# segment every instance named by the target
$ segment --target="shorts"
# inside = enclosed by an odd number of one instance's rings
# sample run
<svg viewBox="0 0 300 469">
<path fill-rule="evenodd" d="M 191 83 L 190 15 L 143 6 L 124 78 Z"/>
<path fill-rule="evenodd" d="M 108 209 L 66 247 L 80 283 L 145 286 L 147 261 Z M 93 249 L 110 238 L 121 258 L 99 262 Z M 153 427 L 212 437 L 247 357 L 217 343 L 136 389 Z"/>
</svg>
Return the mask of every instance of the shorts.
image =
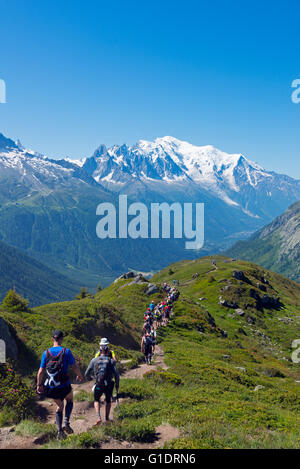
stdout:
<svg viewBox="0 0 300 469">
<path fill-rule="evenodd" d="M 151 354 L 152 352 L 152 347 L 148 347 L 144 349 L 144 355 L 147 356 Z"/>
<path fill-rule="evenodd" d="M 96 385 L 94 391 L 94 401 L 99 402 L 101 397 L 104 392 L 105 396 L 105 400 L 107 404 L 112 402 L 111 401 L 114 386 L 114 382 L 112 381 L 111 383 L 106 386 L 100 386 Z"/>
<path fill-rule="evenodd" d="M 70 384 L 60 388 L 45 388 L 45 396 L 52 399 L 59 400 L 63 401 L 66 397 L 72 390 L 72 386 Z"/>
</svg>

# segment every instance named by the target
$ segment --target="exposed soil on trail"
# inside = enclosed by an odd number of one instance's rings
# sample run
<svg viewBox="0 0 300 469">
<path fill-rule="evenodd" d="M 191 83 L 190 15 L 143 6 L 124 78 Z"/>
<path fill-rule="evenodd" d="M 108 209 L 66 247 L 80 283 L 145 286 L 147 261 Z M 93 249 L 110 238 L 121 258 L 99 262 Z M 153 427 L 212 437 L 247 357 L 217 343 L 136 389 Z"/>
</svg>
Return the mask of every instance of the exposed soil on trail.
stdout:
<svg viewBox="0 0 300 469">
<path fill-rule="evenodd" d="M 194 277 L 189 280 L 186 281 L 180 284 L 179 286 L 185 286 L 195 281 L 200 277 L 198 276 L 199 277 Z M 201 274 L 202 276 L 205 275 L 206 275 L 217 270 L 218 270 L 218 268 L 216 264 L 212 269 L 208 271 Z"/>
<path fill-rule="evenodd" d="M 179 430 L 171 425 L 160 425 L 156 430 L 156 440 L 152 443 L 133 443 L 125 441 L 120 441 L 112 439 L 102 444 L 100 448 L 107 449 L 145 449 L 162 447 L 164 443 L 174 438 L 179 438 Z M 74 401 L 74 407 L 71 419 L 71 425 L 75 434 L 83 433 L 91 429 L 95 423 L 95 415 L 93 402 L 84 401 L 80 402 Z M 0 449 L 27 449 L 38 448 L 46 442 L 38 438 L 17 436 L 14 432 L 14 427 L 0 429 Z M 160 368 L 167 369 L 164 359 L 164 354 L 161 347 L 157 345 L 155 351 L 154 359 L 151 365 L 142 364 L 135 368 L 127 371 L 121 375 L 121 379 L 126 378 L 134 378 L 141 379 L 147 371 Z M 55 417 L 56 407 L 55 403 L 50 400 L 40 400 L 38 403 L 40 419 L 45 423 L 55 423 Z M 91 381 L 80 384 L 72 384 L 74 396 L 83 390 L 91 393 L 94 382 Z M 114 421 L 114 410 L 117 406 L 117 402 L 112 402 L 110 418 Z M 103 420 L 105 406 L 104 399 L 101 402 L 101 415 Z M 127 399 L 119 399 L 120 406 Z"/>
</svg>

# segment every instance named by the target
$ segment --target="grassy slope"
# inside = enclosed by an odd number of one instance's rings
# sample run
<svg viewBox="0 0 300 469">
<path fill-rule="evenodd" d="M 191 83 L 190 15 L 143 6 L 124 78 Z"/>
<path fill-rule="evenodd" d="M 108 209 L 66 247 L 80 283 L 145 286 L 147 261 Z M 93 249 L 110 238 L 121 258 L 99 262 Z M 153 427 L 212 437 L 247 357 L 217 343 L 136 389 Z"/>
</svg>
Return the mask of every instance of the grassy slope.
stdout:
<svg viewBox="0 0 300 469">
<path fill-rule="evenodd" d="M 162 341 L 170 371 L 184 378 L 185 385 L 172 391 L 173 409 L 167 420 L 182 427 L 182 438 L 171 446 L 176 448 L 187 447 L 297 447 L 299 434 L 299 384 L 294 381 L 300 377 L 300 367 L 290 362 L 292 341 L 299 336 L 300 285 L 247 262 L 224 263 L 225 258 L 218 256 L 217 260 L 218 270 L 211 273 L 211 261 L 207 258 L 172 265 L 173 275 L 169 277 L 167 268 L 152 279 L 171 282 L 175 277 L 183 285 L 179 287 L 182 294 L 175 308 L 175 317 Z M 242 286 L 231 276 L 235 269 L 244 271 L 253 284 L 265 275 L 285 306 L 279 311 L 270 310 L 258 311 L 252 307 L 244 308 L 249 301 L 247 284 Z M 220 294 L 228 300 L 233 299 L 246 311 L 245 317 L 231 318 L 233 310 L 217 305 Z M 217 330 L 213 331 L 204 321 L 208 311 L 214 317 L 217 327 L 228 332 L 228 338 L 224 338 Z M 232 285 L 226 294 L 219 292 L 229 278 Z M 163 407 L 171 406 L 171 397 L 166 388 L 166 397 Z M 286 324 L 277 320 L 282 317 L 291 317 L 293 322 Z M 197 324 L 202 324 L 206 330 L 204 334 L 197 332 Z M 197 271 L 200 275 L 196 281 L 188 283 Z M 254 392 L 256 385 L 263 385 L 264 389 Z M 254 326 L 247 321 L 249 317 L 255 320 Z M 208 300 L 199 301 L 204 295 Z M 236 367 L 247 368 L 245 372 Z M 282 377 L 269 377 L 274 374 Z"/>
<path fill-rule="evenodd" d="M 225 257 L 217 258 L 218 270 L 211 273 L 211 259 L 205 258 L 171 265 L 174 274 L 170 276 L 168 267 L 152 278 L 156 282 L 179 280 L 181 296 L 175 307 L 175 314 L 168 328 L 160 328 L 159 333 L 169 371 L 160 375 L 151 372 L 146 381 L 132 380 L 121 380 L 121 392 L 129 401 L 121 406 L 121 420 L 110 427 L 111 434 L 122 439 L 131 438 L 134 425 L 136 434 L 151 426 L 167 422 L 181 428 L 181 438 L 167 444 L 173 448 L 237 448 L 260 447 L 288 448 L 297 447 L 299 443 L 299 384 L 294 381 L 300 379 L 299 365 L 291 364 L 291 341 L 299 337 L 300 285 L 247 262 L 225 263 Z M 66 343 L 86 360 L 93 354 L 99 335 L 109 335 L 113 343 L 136 349 L 138 345 L 144 310 L 149 299 L 144 295 L 145 285 L 123 286 L 131 282 L 124 280 L 112 285 L 91 299 L 45 306 L 35 309 L 32 317 L 24 314 L 17 318 L 4 312 L 4 317 L 11 320 L 32 351 L 37 354 L 48 345 L 48 336 L 53 327 L 60 327 L 67 332 Z M 267 294 L 279 294 L 284 305 L 280 310 L 270 310 L 258 311 L 249 297 L 250 288 L 262 293 L 255 285 L 265 277 L 269 282 Z M 217 305 L 221 290 L 231 279 L 230 289 L 221 293 L 225 299 L 236 301 L 246 312 L 244 317 L 232 317 L 233 310 Z M 233 279 L 232 274 L 235 269 L 244 271 L 253 285 L 243 284 Z M 75 444 L 81 446 L 79 440 L 95 442 L 92 446 L 104 436 L 93 432 L 81 436 Z M 134 353 L 119 349 L 123 357 Z M 150 298 L 157 302 L 163 295 L 159 294 Z M 200 274 L 197 280 L 192 280 L 192 276 L 196 271 Z M 256 385 L 263 385 L 263 389 L 254 392 Z M 291 318 L 284 323 L 277 318 Z M 184 381 L 180 385 L 176 376 Z M 207 297 L 201 302 L 198 297 Z M 210 315 L 215 319 L 215 327 Z M 229 334 L 224 338 L 224 330 Z"/>
<path fill-rule="evenodd" d="M 147 304 L 147 299 L 144 294 L 146 285 L 135 285 L 125 286 L 131 280 L 123 280 L 111 285 L 93 297 L 61 303 L 54 303 L 34 308 L 30 313 L 12 313 L 0 309 L 0 315 L 9 323 L 17 339 L 20 352 L 21 367 L 28 373 L 36 371 L 42 351 L 51 345 L 50 337 L 54 329 L 62 329 L 65 334 L 64 345 L 70 347 L 76 356 L 82 359 L 83 367 L 87 364 L 97 349 L 100 337 L 108 337 L 118 352 L 119 358 L 129 358 L 138 356 L 135 351 L 139 350 L 140 338 L 143 322 L 143 312 Z"/>
</svg>

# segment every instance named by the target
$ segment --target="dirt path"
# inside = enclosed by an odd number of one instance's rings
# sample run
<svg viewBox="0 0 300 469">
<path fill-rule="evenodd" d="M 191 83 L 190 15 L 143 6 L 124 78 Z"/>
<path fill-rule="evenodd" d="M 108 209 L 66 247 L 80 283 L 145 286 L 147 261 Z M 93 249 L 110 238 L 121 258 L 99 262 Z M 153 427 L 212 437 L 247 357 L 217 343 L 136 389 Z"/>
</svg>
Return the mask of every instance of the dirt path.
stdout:
<svg viewBox="0 0 300 469">
<path fill-rule="evenodd" d="M 137 449 L 148 449 L 162 447 L 164 443 L 180 436 L 180 431 L 167 423 L 156 428 L 156 440 L 152 443 L 132 443 L 125 441 L 120 441 L 112 439 L 107 442 L 102 444 L 102 449 L 124 449 L 128 448 Z M 80 402 L 74 401 L 74 406 L 71 421 L 71 425 L 75 434 L 86 432 L 92 428 L 96 421 L 93 403 L 86 400 Z M 39 438 L 18 436 L 14 432 L 14 427 L 0 428 L 0 449 L 30 449 L 40 447 L 47 442 Z M 128 370 L 121 375 L 119 379 L 142 379 L 144 375 L 147 371 L 161 369 L 167 370 L 168 368 L 164 361 L 164 353 L 161 345 L 156 345 L 154 359 L 151 365 L 143 363 L 133 369 Z M 45 423 L 55 423 L 56 404 L 51 400 L 46 399 L 37 401 L 40 419 Z M 80 384 L 72 384 L 74 396 L 81 391 L 85 391 L 91 393 L 94 382 L 91 381 Z M 114 411 L 117 406 L 117 402 L 112 402 L 110 418 L 114 420 L 117 418 Z M 101 402 L 101 416 L 104 421 L 105 404 L 104 399 Z M 127 399 L 119 399 L 120 406 Z M 122 364 L 129 363 L 126 359 Z"/>
<path fill-rule="evenodd" d="M 218 268 L 217 265 L 213 267 L 214 268 L 206 272 L 199 274 L 198 277 L 196 277 L 186 281 L 186 282 L 180 284 L 179 287 L 188 285 L 189 284 L 197 280 L 201 276 L 206 275 L 212 272 L 214 272 L 219 269 Z"/>
<path fill-rule="evenodd" d="M 156 428 L 156 441 L 152 443 L 132 443 L 125 441 L 120 441 L 112 439 L 101 446 L 104 449 L 148 449 L 162 447 L 165 442 L 174 438 L 178 438 L 180 434 L 178 429 L 167 424 L 168 425 L 162 425 Z M 80 402 L 74 401 L 74 407 L 71 420 L 71 425 L 75 434 L 83 433 L 91 429 L 95 422 L 95 415 L 93 402 L 84 401 Z M 0 449 L 27 449 L 38 448 L 46 442 L 38 438 L 15 436 L 13 427 L 7 428 L 0 429 Z M 141 379 L 147 371 L 160 368 L 167 369 L 164 359 L 164 355 L 162 347 L 157 344 L 155 352 L 154 361 L 152 365 L 142 364 L 135 368 L 127 371 L 121 375 L 121 380 L 125 378 L 134 378 Z M 40 418 L 46 423 L 54 423 L 55 419 L 56 405 L 50 400 L 42 400 L 38 402 Z M 83 390 L 88 392 L 92 392 L 93 381 L 80 384 L 72 384 L 74 396 Z M 111 420 L 115 419 L 114 413 L 117 403 L 112 401 Z M 105 403 L 102 399 L 101 406 L 102 419 L 104 416 Z M 120 399 L 120 406 L 126 399 Z"/>
</svg>

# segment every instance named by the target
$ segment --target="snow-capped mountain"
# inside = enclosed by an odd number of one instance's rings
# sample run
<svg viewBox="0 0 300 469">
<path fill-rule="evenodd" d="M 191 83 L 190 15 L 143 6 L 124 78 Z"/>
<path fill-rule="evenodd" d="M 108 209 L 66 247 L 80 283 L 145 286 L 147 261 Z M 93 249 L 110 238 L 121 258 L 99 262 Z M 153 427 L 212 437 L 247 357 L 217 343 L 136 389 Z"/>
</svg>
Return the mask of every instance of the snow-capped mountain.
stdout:
<svg viewBox="0 0 300 469">
<path fill-rule="evenodd" d="M 56 188 L 61 189 L 67 186 L 71 188 L 76 184 L 81 184 L 85 181 L 91 184 L 95 184 L 93 179 L 80 169 L 78 162 L 72 162 L 64 160 L 52 160 L 41 154 L 29 149 L 25 149 L 19 141 L 15 142 L 7 138 L 0 134 L 0 184 L 6 184 L 10 181 L 18 185 L 22 184 L 31 192 L 35 190 L 42 194 L 47 194 Z"/>
<path fill-rule="evenodd" d="M 234 170 L 242 159 L 246 162 L 247 166 L 259 174 L 264 170 L 258 165 L 248 161 L 240 154 L 228 154 L 217 149 L 212 146 L 196 146 L 172 137 L 162 137 L 152 142 L 141 140 L 135 145 L 131 147 L 125 144 L 121 146 L 113 146 L 108 149 L 103 144 L 98 148 L 92 158 L 96 165 L 92 175 L 97 181 L 108 181 L 112 183 L 126 183 L 128 173 L 131 177 L 143 180 L 172 182 L 183 181 L 193 181 L 215 189 L 221 181 L 225 183 L 234 190 L 239 190 L 234 178 Z M 88 160 L 84 163 L 88 167 Z M 249 182 L 253 184 L 249 175 Z"/>
<path fill-rule="evenodd" d="M 185 251 L 185 239 L 110 239 L 100 240 L 96 235 L 96 206 L 106 200 L 118 206 L 118 193 L 128 194 L 128 203 L 135 200 L 148 204 L 154 202 L 205 203 L 205 244 L 200 254 L 213 253 L 229 248 L 237 239 L 244 239 L 283 212 L 289 205 L 300 199 L 300 181 L 264 169 L 241 154 L 228 154 L 210 146 L 195 146 L 172 137 L 157 138 L 153 143 L 143 140 L 132 146 L 124 145 L 107 148 L 102 144 L 90 158 L 75 161 L 70 159 L 53 160 L 32 150 L 25 149 L 19 141 L 15 142 L 0 134 L 0 239 L 20 249 L 62 273 L 66 273 L 77 281 L 86 281 L 86 285 L 95 286 L 100 282 L 106 284 L 128 268 L 144 271 L 156 270 L 173 261 L 199 256 L 199 252 Z"/>
<path fill-rule="evenodd" d="M 239 208 L 247 215 L 254 218 L 267 218 L 271 220 L 282 208 L 286 208 L 285 197 L 292 202 L 300 198 L 300 182 L 286 176 L 267 171 L 259 165 L 249 160 L 243 154 L 229 154 L 210 146 L 196 146 L 169 136 L 158 138 L 153 142 L 142 140 L 132 146 L 125 145 L 119 146 L 113 146 L 107 149 L 105 145 L 101 145 L 95 152 L 93 156 L 85 161 L 82 168 L 98 182 L 113 191 L 130 192 L 130 185 L 134 184 L 134 193 L 139 185 L 159 191 L 163 182 L 164 191 L 185 193 L 188 186 L 190 192 L 204 191 L 208 194 L 224 201 L 227 205 Z"/>
</svg>

